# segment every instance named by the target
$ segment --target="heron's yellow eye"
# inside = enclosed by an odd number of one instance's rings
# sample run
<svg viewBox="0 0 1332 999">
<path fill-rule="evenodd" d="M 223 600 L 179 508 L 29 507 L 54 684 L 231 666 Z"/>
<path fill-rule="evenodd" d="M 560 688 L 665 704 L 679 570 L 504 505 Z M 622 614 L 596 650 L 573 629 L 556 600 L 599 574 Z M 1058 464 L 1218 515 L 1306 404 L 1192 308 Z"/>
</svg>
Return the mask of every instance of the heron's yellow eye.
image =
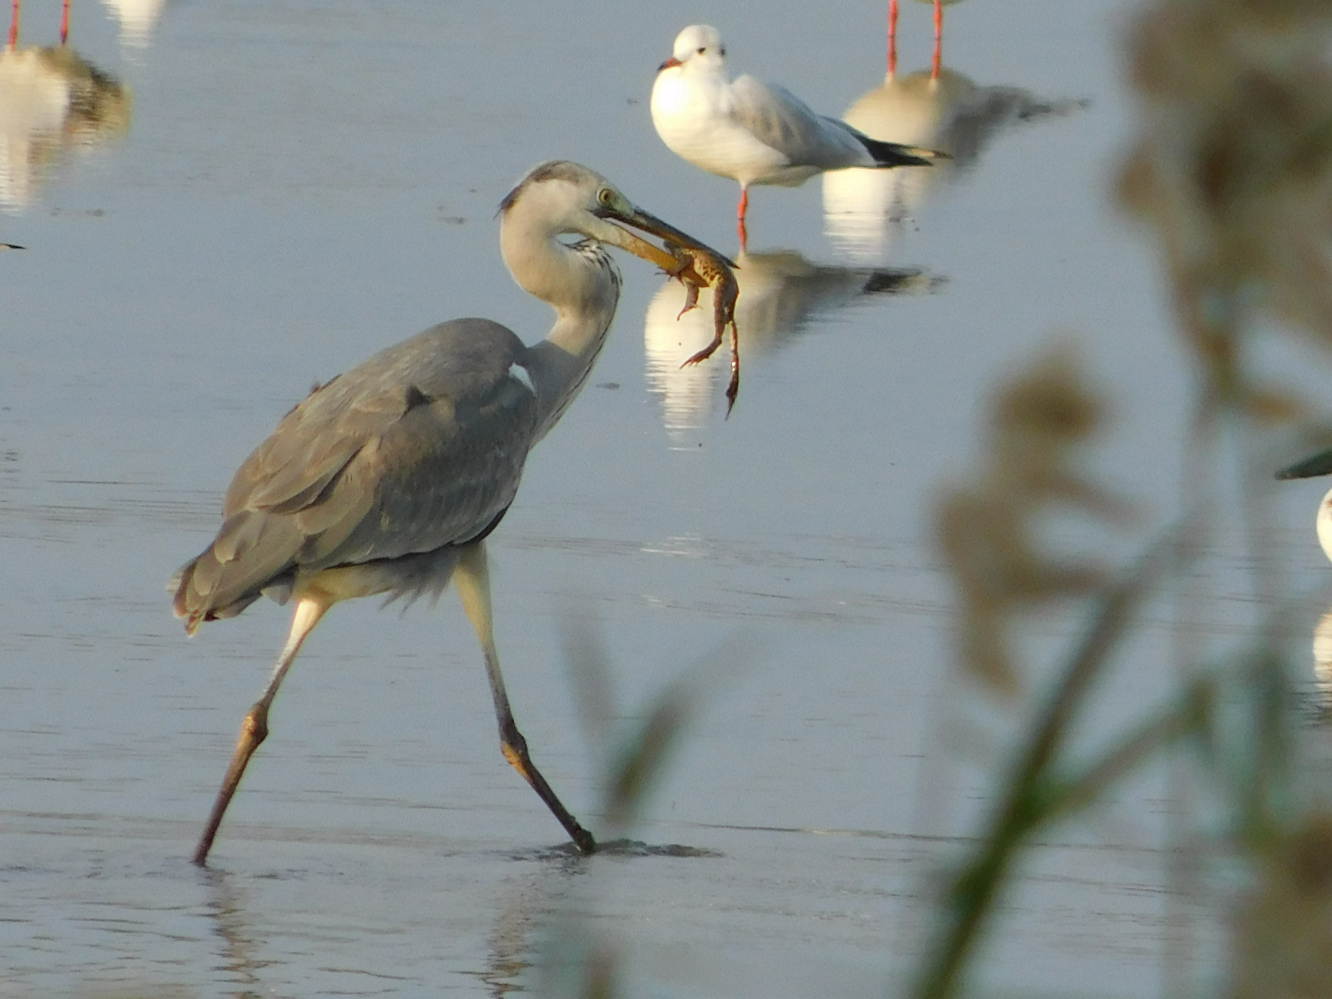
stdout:
<svg viewBox="0 0 1332 999">
<path fill-rule="evenodd" d="M 611 204 L 614 198 L 614 192 L 609 188 L 602 188 L 598 193 L 597 198 L 600 204 L 608 206 Z"/>
</svg>

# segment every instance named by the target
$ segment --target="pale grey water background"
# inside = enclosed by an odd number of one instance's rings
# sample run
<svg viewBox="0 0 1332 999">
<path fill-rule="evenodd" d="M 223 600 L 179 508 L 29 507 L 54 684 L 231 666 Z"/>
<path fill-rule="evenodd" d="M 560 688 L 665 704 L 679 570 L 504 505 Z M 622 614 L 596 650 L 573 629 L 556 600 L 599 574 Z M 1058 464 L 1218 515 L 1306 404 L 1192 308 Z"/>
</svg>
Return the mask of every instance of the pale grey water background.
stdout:
<svg viewBox="0 0 1332 999">
<path fill-rule="evenodd" d="M 442 318 L 485 314 L 536 340 L 549 328 L 548 311 L 513 286 L 498 257 L 494 208 L 515 180 L 542 158 L 572 157 L 605 173 L 642 205 L 723 249 L 733 248 L 736 186 L 676 161 L 653 134 L 646 103 L 653 75 L 680 26 L 712 19 L 727 37 L 734 69 L 782 81 L 820 110 L 836 114 L 883 79 L 883 11 L 875 4 L 732 3 L 709 11 L 692 5 L 188 2 L 169 4 L 150 35 L 124 38 L 107 8 L 76 0 L 71 46 L 133 89 L 133 119 L 124 137 L 58 158 L 26 204 L 5 205 L 0 239 L 29 247 L 0 261 L 0 996 L 493 995 L 540 986 L 534 963 L 572 912 L 592 938 L 619 944 L 627 995 L 878 995 L 909 966 L 937 866 L 979 813 L 1015 721 L 950 678 L 950 592 L 932 547 L 929 500 L 973 463 L 988 390 L 1065 330 L 1116 401 L 1114 430 L 1096 450 L 1096 473 L 1141 504 L 1143 532 L 1171 515 L 1189 369 L 1164 322 L 1151 257 L 1110 206 L 1107 190 L 1130 123 L 1116 48 L 1124 17 L 1099 3 L 977 2 L 949 8 L 944 63 L 978 82 L 1091 102 L 1083 111 L 1007 128 L 885 238 L 858 243 L 823 220 L 820 185 L 755 191 L 749 219 L 753 252 L 794 251 L 816 264 L 920 270 L 909 292 L 828 305 L 748 349 L 740 402 L 727 422 L 716 372 L 675 384 L 669 331 L 644 327 L 663 279 L 630 259 L 616 330 L 584 396 L 530 461 L 518 500 L 491 542 L 499 642 L 517 717 L 551 783 L 595 831 L 600 759 L 580 737 L 560 641 L 569 600 L 596 620 L 626 714 L 693 662 L 718 678 L 635 836 L 705 855 L 570 857 L 558 826 L 500 758 L 477 644 L 453 597 L 400 616 L 369 601 L 339 607 L 316 631 L 275 704 L 272 735 L 253 764 L 204 873 L 187 862 L 245 710 L 264 683 L 289 615 L 266 602 L 187 641 L 162 589 L 168 575 L 209 541 L 230 472 L 309 385 Z M 1066 829 L 1028 865 L 987 954 L 983 982 L 1002 992 L 1141 996 L 1158 985 L 1166 899 L 1158 783 L 1140 781 L 1098 822 Z M 1109 687 L 1088 736 L 1110 732 L 1163 689 L 1168 635 L 1163 607 Z M 1283 493 L 1278 535 L 1301 579 L 1327 571 L 1312 541 L 1313 486 Z M 1226 638 L 1254 613 L 1233 558 L 1220 552 L 1209 626 Z M 929 8 L 906 7 L 902 71 L 929 65 Z M 28 0 L 21 44 L 54 44 L 59 4 Z M 1040 662 L 1077 623 L 1038 617 L 1029 647 Z M 1099 528 L 1075 540 L 1127 558 L 1138 542 Z"/>
</svg>

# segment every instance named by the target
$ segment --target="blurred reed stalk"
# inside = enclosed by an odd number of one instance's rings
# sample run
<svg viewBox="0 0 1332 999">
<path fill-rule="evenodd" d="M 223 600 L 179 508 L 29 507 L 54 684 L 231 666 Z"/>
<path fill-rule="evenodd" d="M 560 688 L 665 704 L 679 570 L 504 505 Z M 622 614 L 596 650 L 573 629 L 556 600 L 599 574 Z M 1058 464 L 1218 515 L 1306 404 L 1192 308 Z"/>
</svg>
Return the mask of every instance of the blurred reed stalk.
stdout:
<svg viewBox="0 0 1332 999">
<path fill-rule="evenodd" d="M 1332 6 L 1323 0 L 1159 0 L 1141 11 L 1127 40 L 1131 81 L 1139 98 L 1138 135 L 1119 179 L 1120 201 L 1152 230 L 1168 277 L 1176 327 L 1198 366 L 1196 401 L 1186 444 L 1181 527 L 1160 539 L 1118 584 L 1095 584 L 1100 566 L 1056 566 L 1041 557 L 1035 515 L 1052 501 L 1073 499 L 1095 512 L 1097 493 L 1067 470 L 1100 411 L 1069 362 L 1047 361 L 1007 389 L 995 407 L 990 465 L 940 504 L 940 539 L 960 596 L 959 658 L 978 683 L 1011 695 L 1021 687 L 1022 671 L 1009 658 L 1007 638 L 1022 610 L 1054 600 L 1083 599 L 1093 603 L 1092 621 L 1045 696 L 1045 706 L 1021 745 L 975 851 L 949 880 L 939 921 L 911 994 L 936 999 L 959 994 L 969 960 L 1021 853 L 1038 829 L 1103 799 L 1113 783 L 1157 758 L 1183 768 L 1185 741 L 1202 764 L 1171 786 L 1201 781 L 1227 812 L 1222 848 L 1254 872 L 1254 885 L 1237 907 L 1230 993 L 1244 999 L 1332 996 L 1332 820 L 1325 812 L 1329 781 L 1301 796 L 1293 788 L 1293 683 L 1277 644 L 1292 610 L 1273 557 L 1264 482 L 1276 466 L 1272 430 L 1296 428 L 1306 435 L 1328 425 L 1288 385 L 1266 382 L 1254 359 L 1257 338 L 1290 332 L 1326 351 L 1332 344 Z M 1196 556 L 1217 512 L 1218 481 L 1231 448 L 1240 472 L 1240 516 L 1251 561 L 1254 597 L 1267 612 L 1245 649 L 1208 664 L 1188 640 L 1177 641 L 1176 694 L 1089 763 L 1069 764 L 1061 753 L 1074 718 L 1093 707 L 1094 682 L 1131 633 L 1135 607 L 1181 581 L 1180 567 Z M 1172 857 L 1202 821 L 1180 797 L 1170 831 Z M 1167 948 L 1166 993 L 1190 992 L 1187 954 Z M 1026 463 L 1039 474 L 1004 478 L 1013 439 L 1045 456 Z M 1013 396 L 1027 398 L 1028 426 L 1015 430 Z"/>
</svg>

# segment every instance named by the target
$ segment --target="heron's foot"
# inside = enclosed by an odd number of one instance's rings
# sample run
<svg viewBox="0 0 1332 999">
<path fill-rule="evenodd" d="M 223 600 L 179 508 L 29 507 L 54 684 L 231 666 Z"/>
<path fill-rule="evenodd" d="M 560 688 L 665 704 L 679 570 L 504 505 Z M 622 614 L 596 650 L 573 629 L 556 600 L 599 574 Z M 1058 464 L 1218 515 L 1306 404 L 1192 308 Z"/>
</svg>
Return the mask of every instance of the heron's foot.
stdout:
<svg viewBox="0 0 1332 999">
<path fill-rule="evenodd" d="M 580 853 L 590 855 L 596 852 L 597 847 L 595 839 L 564 806 L 545 779 L 531 761 L 525 739 L 512 723 L 502 735 L 501 746 L 503 754 L 508 762 L 533 788 L 568 833 Z"/>
<path fill-rule="evenodd" d="M 583 856 L 590 856 L 597 852 L 598 848 L 598 844 L 592 834 L 583 827 L 579 826 L 576 832 L 571 832 L 571 836 L 576 847 Z"/>
</svg>

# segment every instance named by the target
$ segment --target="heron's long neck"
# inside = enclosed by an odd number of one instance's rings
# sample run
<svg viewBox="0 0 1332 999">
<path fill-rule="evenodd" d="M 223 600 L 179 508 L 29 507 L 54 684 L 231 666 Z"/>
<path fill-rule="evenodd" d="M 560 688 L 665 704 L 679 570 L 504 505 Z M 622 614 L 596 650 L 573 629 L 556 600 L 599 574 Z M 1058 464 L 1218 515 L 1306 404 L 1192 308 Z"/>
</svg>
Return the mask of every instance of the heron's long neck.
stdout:
<svg viewBox="0 0 1332 999">
<path fill-rule="evenodd" d="M 612 260 L 600 245 L 589 241 L 569 247 L 548 234 L 544 238 L 524 239 L 517 233 L 506 233 L 520 238 L 505 239 L 505 259 L 519 284 L 530 293 L 548 302 L 556 311 L 556 321 L 548 336 L 528 350 L 527 365 L 538 399 L 538 440 L 555 424 L 583 386 L 605 342 L 618 301 L 620 280 Z"/>
</svg>

